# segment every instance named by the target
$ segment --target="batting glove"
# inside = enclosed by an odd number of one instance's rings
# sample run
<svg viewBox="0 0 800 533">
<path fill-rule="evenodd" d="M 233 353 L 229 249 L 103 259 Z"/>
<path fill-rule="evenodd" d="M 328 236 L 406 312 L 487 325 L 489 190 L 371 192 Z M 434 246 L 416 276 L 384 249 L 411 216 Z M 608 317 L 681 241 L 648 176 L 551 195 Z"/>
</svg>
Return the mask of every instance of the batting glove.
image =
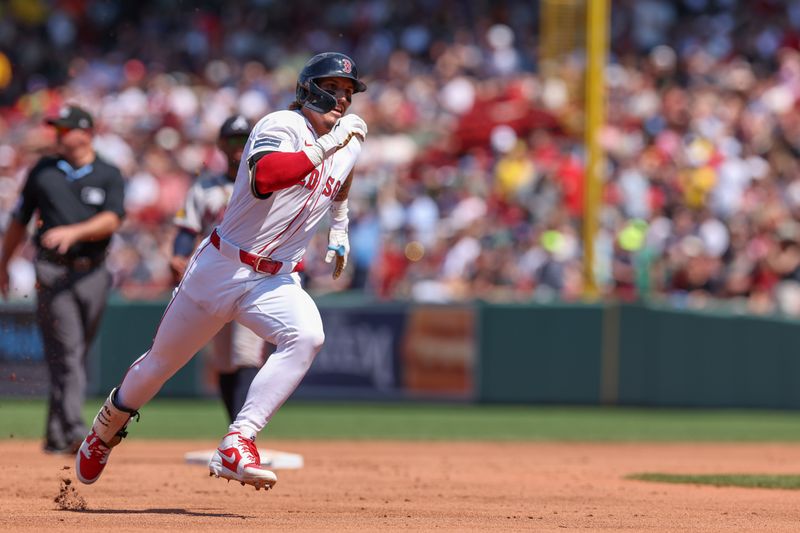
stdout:
<svg viewBox="0 0 800 533">
<path fill-rule="evenodd" d="M 347 230 L 330 228 L 329 233 L 328 251 L 325 257 L 325 263 L 331 263 L 335 259 L 335 267 L 332 276 L 334 280 L 338 279 L 346 266 L 350 248 Z"/>
<path fill-rule="evenodd" d="M 316 142 L 311 146 L 303 149 L 315 167 L 322 163 L 323 160 L 329 157 L 337 151 L 342 148 L 354 137 L 358 138 L 362 143 L 365 139 L 367 134 L 367 125 L 359 116 L 351 114 L 338 119 L 329 133 L 318 138 Z"/>
</svg>

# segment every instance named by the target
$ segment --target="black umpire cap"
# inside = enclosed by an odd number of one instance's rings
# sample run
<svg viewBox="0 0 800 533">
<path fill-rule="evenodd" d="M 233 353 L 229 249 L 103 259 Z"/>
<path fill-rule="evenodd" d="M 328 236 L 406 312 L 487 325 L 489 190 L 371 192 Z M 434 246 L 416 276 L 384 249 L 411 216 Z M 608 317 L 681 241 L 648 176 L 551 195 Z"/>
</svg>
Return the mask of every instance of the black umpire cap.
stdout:
<svg viewBox="0 0 800 533">
<path fill-rule="evenodd" d="M 92 117 L 87 111 L 80 107 L 73 105 L 69 105 L 61 108 L 57 117 L 47 119 L 45 122 L 56 127 L 74 129 L 92 129 L 94 125 Z"/>
<path fill-rule="evenodd" d="M 248 136 L 251 130 L 251 125 L 247 118 L 242 115 L 236 115 L 232 116 L 225 120 L 220 129 L 219 136 L 220 138 L 224 138 L 238 136 Z"/>
</svg>

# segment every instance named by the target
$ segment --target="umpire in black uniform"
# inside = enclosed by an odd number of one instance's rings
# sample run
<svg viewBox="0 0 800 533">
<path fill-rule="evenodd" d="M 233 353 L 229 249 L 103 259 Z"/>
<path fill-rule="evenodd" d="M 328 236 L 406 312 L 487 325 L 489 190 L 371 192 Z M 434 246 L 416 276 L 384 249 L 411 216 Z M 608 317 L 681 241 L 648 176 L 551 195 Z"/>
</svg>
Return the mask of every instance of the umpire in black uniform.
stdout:
<svg viewBox="0 0 800 533">
<path fill-rule="evenodd" d="M 124 215 L 123 204 L 124 183 L 119 169 L 98 157 L 92 147 L 94 121 L 88 112 L 78 106 L 65 106 L 58 117 L 46 120 L 57 130 L 58 155 L 42 157 L 29 173 L 2 244 L 0 255 L 0 291 L 7 299 L 9 288 L 8 262 L 26 236 L 26 227 L 36 211 L 38 216 L 34 238 L 37 249 L 35 268 L 37 279 L 37 317 L 41 331 L 50 377 L 49 404 L 44 451 L 74 454 L 88 430 L 81 415 L 86 385 L 86 357 L 97 332 L 111 284 L 111 277 L 104 265 L 106 251 L 112 235 L 118 228 Z"/>
</svg>

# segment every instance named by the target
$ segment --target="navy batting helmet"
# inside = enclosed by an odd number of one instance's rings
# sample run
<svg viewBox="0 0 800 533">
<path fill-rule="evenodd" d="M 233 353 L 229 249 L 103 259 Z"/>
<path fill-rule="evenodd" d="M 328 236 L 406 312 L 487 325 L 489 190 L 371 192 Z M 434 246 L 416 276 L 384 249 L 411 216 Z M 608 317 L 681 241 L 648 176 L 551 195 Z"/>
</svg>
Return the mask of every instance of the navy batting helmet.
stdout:
<svg viewBox="0 0 800 533">
<path fill-rule="evenodd" d="M 321 113 L 327 113 L 335 107 L 336 103 L 335 97 L 321 89 L 315 81 L 322 78 L 339 77 L 351 79 L 354 84 L 354 93 L 366 91 L 367 86 L 359 80 L 357 68 L 353 60 L 344 54 L 332 52 L 326 52 L 314 56 L 307 62 L 299 75 L 296 90 L 296 99 L 298 103 L 314 111 Z"/>
</svg>

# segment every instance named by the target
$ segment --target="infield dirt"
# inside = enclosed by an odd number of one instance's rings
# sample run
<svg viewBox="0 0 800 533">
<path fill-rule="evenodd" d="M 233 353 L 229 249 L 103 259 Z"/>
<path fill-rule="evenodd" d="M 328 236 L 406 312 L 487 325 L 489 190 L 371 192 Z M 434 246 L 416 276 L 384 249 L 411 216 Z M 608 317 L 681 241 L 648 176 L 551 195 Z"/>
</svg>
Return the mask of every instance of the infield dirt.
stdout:
<svg viewBox="0 0 800 533">
<path fill-rule="evenodd" d="M 90 487 L 75 481 L 72 457 L 44 455 L 38 441 L 0 440 L 0 529 L 14 531 L 70 530 L 88 531 L 239 530 L 376 531 L 380 530 L 521 531 L 608 530 L 665 531 L 797 531 L 800 523 L 800 491 L 791 491 L 657 484 L 623 479 L 628 474 L 649 471 L 676 473 L 800 473 L 800 445 L 772 444 L 633 444 L 286 441 L 275 441 L 275 448 L 304 454 L 304 469 L 279 471 L 276 489 L 266 492 L 209 477 L 205 467 L 183 463 L 184 452 L 215 446 L 215 442 L 130 440 L 114 450 L 103 478 Z"/>
</svg>

